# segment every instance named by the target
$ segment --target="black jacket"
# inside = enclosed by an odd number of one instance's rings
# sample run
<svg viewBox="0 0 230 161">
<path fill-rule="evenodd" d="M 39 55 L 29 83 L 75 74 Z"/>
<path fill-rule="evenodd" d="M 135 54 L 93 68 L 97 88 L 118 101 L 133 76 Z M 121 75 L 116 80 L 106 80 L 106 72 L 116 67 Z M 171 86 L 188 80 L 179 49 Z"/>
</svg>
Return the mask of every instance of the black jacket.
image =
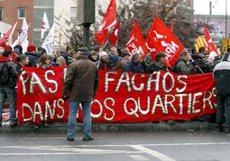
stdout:
<svg viewBox="0 0 230 161">
<path fill-rule="evenodd" d="M 219 95 L 230 95 L 230 62 L 226 61 L 223 61 L 221 62 L 215 66 L 214 71 L 213 69 L 214 74 L 214 78 L 216 82 L 216 87 L 218 96 Z"/>
</svg>

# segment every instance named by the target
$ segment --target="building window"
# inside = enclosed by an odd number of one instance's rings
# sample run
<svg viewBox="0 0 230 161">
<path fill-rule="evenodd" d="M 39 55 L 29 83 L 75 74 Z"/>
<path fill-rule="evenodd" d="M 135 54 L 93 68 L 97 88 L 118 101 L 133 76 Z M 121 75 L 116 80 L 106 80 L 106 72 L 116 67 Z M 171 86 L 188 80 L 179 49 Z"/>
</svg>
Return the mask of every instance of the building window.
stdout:
<svg viewBox="0 0 230 161">
<path fill-rule="evenodd" d="M 25 8 L 18 8 L 18 18 L 21 19 L 26 17 L 26 12 Z"/>
<path fill-rule="evenodd" d="M 3 8 L 0 8 L 0 21 L 3 21 Z"/>
</svg>

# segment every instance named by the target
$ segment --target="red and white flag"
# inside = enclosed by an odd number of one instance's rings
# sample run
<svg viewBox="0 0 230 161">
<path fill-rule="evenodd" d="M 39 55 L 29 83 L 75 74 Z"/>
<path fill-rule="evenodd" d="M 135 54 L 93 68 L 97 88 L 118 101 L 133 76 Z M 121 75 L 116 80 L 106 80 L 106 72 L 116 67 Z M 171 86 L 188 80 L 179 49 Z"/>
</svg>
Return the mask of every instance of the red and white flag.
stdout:
<svg viewBox="0 0 230 161">
<path fill-rule="evenodd" d="M 137 21 L 135 21 L 134 24 L 133 28 L 130 35 L 129 39 L 126 45 L 127 48 L 131 54 L 141 54 L 141 55 L 143 59 L 145 55 L 148 54 L 148 50 L 143 37 L 139 26 Z"/>
<path fill-rule="evenodd" d="M 207 43 L 208 48 L 210 52 L 208 60 L 211 61 L 212 61 L 216 58 L 215 57 L 219 55 L 218 51 L 216 46 L 212 40 L 212 39 L 210 35 L 206 26 L 205 24 L 204 26 L 204 37 Z"/>
<path fill-rule="evenodd" d="M 95 38 L 98 43 L 102 45 L 106 42 L 108 29 L 115 26 L 117 21 L 116 18 L 116 0 L 111 0 L 111 1 L 107 9 L 102 21 L 102 24 L 99 31 L 96 33 Z"/>
<path fill-rule="evenodd" d="M 110 35 L 109 39 L 110 43 L 114 46 L 117 46 L 119 36 L 120 32 L 120 21 L 118 21 L 118 22 L 114 28 L 112 33 Z"/>
<path fill-rule="evenodd" d="M 11 39 L 15 29 L 18 23 L 18 21 L 16 21 L 13 26 L 12 25 L 9 29 L 0 40 L 0 43 L 6 43 L 7 42 Z"/>
<path fill-rule="evenodd" d="M 159 51 L 158 47 L 155 41 L 154 42 L 154 38 L 149 31 L 147 32 L 146 45 L 147 47 L 151 56 L 152 61 L 155 61 L 155 57 L 156 55 Z"/>
<path fill-rule="evenodd" d="M 50 28 L 47 15 L 46 12 L 44 12 L 43 19 L 41 23 L 41 39 L 45 38 L 44 37 L 45 32 L 49 31 Z"/>
<path fill-rule="evenodd" d="M 179 40 L 164 23 L 157 17 L 155 17 L 154 22 L 150 30 L 151 35 L 153 36 L 156 43 L 160 51 L 164 52 L 166 54 L 168 61 L 171 66 L 177 61 L 181 53 L 184 49 L 184 47 L 182 43 Z"/>
<path fill-rule="evenodd" d="M 110 4 L 109 5 L 103 18 L 102 23 L 100 30 L 100 31 L 108 29 L 114 26 L 115 26 L 116 22 L 117 22 L 116 17 L 116 0 L 111 0 Z"/>
<path fill-rule="evenodd" d="M 105 44 L 106 40 L 107 40 L 107 36 L 108 30 L 102 30 L 104 31 L 100 31 L 95 34 L 95 38 L 97 42 L 101 45 Z"/>
</svg>

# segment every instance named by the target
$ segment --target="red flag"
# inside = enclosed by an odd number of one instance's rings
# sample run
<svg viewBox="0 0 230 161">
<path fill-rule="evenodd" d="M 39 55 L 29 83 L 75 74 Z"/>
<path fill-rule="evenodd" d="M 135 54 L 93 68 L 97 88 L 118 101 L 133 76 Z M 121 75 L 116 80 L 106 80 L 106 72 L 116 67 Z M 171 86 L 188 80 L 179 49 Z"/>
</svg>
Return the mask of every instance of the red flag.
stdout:
<svg viewBox="0 0 230 161">
<path fill-rule="evenodd" d="M 139 53 L 142 55 L 143 59 L 144 57 L 148 52 L 147 45 L 146 47 L 145 41 L 143 37 L 139 26 L 137 21 L 135 21 L 134 24 L 133 28 L 130 35 L 129 39 L 126 45 L 126 46 L 132 55 L 133 54 Z"/>
<path fill-rule="evenodd" d="M 120 22 L 118 22 L 114 28 L 113 32 L 110 34 L 109 40 L 113 46 L 117 46 L 119 34 L 120 34 Z"/>
<path fill-rule="evenodd" d="M 107 38 L 107 34 L 108 30 L 102 30 L 104 31 L 100 31 L 96 33 L 95 38 L 97 42 L 101 45 L 105 44 Z"/>
<path fill-rule="evenodd" d="M 16 21 L 12 27 L 11 25 L 11 27 L 4 35 L 0 40 L 1 43 L 5 42 L 9 42 L 8 41 L 12 36 L 15 29 L 17 25 L 18 21 Z"/>
<path fill-rule="evenodd" d="M 172 67 L 175 62 L 176 62 L 184 48 L 183 44 L 179 41 L 179 40 L 170 30 L 158 17 L 155 17 L 154 23 L 153 24 L 150 30 L 151 36 L 152 34 L 154 38 L 158 47 L 159 47 L 159 50 L 165 53 L 169 62 Z"/>
<path fill-rule="evenodd" d="M 210 54 L 208 59 L 211 61 L 213 61 L 215 57 L 215 56 L 219 55 L 218 51 L 216 47 L 216 46 L 212 40 L 212 39 L 210 35 L 206 26 L 205 24 L 204 26 L 204 37 L 207 43 L 209 51 L 210 51 Z"/>
<path fill-rule="evenodd" d="M 112 27 L 116 24 L 116 0 L 111 0 L 111 1 L 107 9 L 102 21 L 102 25 L 100 31 L 102 31 L 108 29 Z"/>
<path fill-rule="evenodd" d="M 106 42 L 108 29 L 112 27 L 116 24 L 116 0 L 111 0 L 111 1 L 109 5 L 103 18 L 101 28 L 100 26 L 100 31 L 97 32 L 95 36 L 96 41 L 101 45 L 102 45 Z"/>
<path fill-rule="evenodd" d="M 151 54 L 152 61 L 155 61 L 155 57 L 156 55 L 159 51 L 158 47 L 155 41 L 154 40 L 154 39 L 150 32 L 148 31 L 147 33 L 146 44 L 150 54 Z"/>
</svg>

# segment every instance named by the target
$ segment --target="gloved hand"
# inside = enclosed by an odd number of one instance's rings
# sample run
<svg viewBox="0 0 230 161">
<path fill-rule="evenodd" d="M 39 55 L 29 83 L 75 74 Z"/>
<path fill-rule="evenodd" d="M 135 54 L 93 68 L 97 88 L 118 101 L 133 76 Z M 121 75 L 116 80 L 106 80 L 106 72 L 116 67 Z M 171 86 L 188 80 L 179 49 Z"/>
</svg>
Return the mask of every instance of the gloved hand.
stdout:
<svg viewBox="0 0 230 161">
<path fill-rule="evenodd" d="M 64 95 L 63 94 L 62 99 L 65 101 L 69 98 L 68 95 Z"/>
</svg>

